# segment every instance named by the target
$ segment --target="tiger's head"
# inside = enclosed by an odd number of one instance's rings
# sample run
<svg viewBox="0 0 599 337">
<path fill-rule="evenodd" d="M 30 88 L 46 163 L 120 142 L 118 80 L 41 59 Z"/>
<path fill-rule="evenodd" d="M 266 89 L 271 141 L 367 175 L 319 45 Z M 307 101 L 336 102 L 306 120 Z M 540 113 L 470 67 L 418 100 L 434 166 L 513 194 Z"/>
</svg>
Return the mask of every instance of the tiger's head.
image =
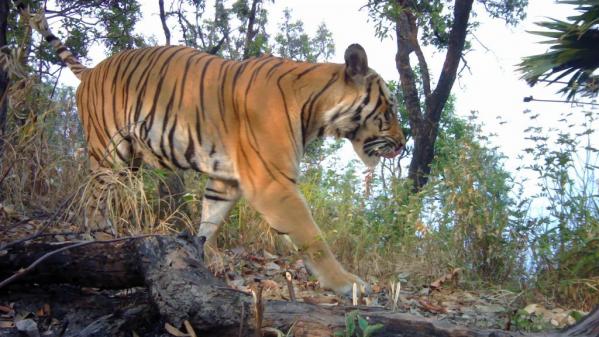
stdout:
<svg viewBox="0 0 599 337">
<path fill-rule="evenodd" d="M 328 119 L 329 124 L 328 129 L 333 131 L 335 136 L 349 139 L 355 151 L 366 166 L 371 168 L 377 165 L 381 157 L 392 158 L 400 154 L 406 141 L 397 117 L 395 99 L 389 91 L 385 82 L 376 72 L 369 68 L 365 51 L 359 44 L 352 44 L 345 51 L 344 85 L 342 89 L 345 93 L 342 100 L 343 109 L 335 109 Z"/>
</svg>

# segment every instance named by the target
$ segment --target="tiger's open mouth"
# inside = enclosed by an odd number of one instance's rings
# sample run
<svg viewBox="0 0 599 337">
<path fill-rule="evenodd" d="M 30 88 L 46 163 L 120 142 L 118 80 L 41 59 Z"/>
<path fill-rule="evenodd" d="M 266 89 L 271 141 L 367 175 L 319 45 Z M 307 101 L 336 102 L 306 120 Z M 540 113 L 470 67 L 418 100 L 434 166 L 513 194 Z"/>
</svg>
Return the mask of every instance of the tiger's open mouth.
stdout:
<svg viewBox="0 0 599 337">
<path fill-rule="evenodd" d="M 366 139 L 363 147 L 364 151 L 367 155 L 372 157 L 375 156 L 387 158 L 391 158 L 395 157 L 401 153 L 403 148 L 403 144 L 388 136 L 384 136 L 382 137 L 374 137 Z"/>
</svg>

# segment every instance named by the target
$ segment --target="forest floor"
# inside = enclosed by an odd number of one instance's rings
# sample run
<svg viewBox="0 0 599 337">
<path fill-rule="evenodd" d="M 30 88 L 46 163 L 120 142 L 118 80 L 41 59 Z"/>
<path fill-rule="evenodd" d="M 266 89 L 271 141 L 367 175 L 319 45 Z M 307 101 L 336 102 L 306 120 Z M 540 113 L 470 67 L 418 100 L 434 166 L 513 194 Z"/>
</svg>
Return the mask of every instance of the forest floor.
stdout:
<svg viewBox="0 0 599 337">
<path fill-rule="evenodd" d="M 398 297 L 394 291 L 397 286 L 384 281 L 371 282 L 373 294 L 359 300 L 360 304 L 383 307 L 397 311 L 471 327 L 510 330 L 540 330 L 560 328 L 574 323 L 577 313 L 539 301 L 537 305 L 524 302 L 522 294 L 500 289 L 466 289 L 459 279 L 461 270 L 457 269 L 427 285 L 410 283 L 409 275 L 400 276 L 401 288 Z M 19 321 L 34 321 L 42 336 L 75 336 L 80 330 L 93 328 L 94 322 L 116 312 L 126 313 L 129 309 L 140 310 L 137 304 L 150 302 L 146 289 L 138 288 L 118 291 L 62 285 L 16 284 L 0 290 L 0 336 L 19 336 L 16 326 Z M 250 251 L 243 246 L 223 251 L 216 260 L 215 274 L 225 280 L 233 288 L 246 292 L 261 286 L 264 299 L 290 300 L 291 292 L 297 300 L 325 306 L 352 305 L 352 299 L 343 298 L 320 288 L 317 281 L 308 273 L 301 259 L 291 256 L 279 256 L 264 250 Z M 27 237 L 38 232 L 42 225 L 42 220 L 16 219 L 9 220 L 4 213 L 4 221 L 0 222 L 0 259 L 2 255 L 1 248 L 4 244 Z M 142 310 L 147 310 L 147 324 L 127 328 L 141 336 L 163 336 L 178 335 L 172 329 L 169 334 L 155 309 L 149 305 Z M 44 234 L 38 237 L 36 241 L 74 241 L 82 239 L 76 227 L 66 222 L 47 229 Z"/>
</svg>

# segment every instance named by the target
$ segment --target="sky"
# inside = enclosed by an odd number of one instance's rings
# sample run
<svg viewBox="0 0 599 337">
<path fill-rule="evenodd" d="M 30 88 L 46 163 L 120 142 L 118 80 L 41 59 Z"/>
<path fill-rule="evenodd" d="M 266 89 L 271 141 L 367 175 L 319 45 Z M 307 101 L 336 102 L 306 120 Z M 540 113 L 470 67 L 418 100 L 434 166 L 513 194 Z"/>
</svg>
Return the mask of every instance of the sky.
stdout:
<svg viewBox="0 0 599 337">
<path fill-rule="evenodd" d="M 535 102 L 525 103 L 522 98 L 532 95 L 536 98 L 559 100 L 564 98 L 556 93 L 557 87 L 538 86 L 531 88 L 521 79 L 516 67 L 522 57 L 545 52 L 547 47 L 538 43 L 542 39 L 526 32 L 536 28 L 534 24 L 549 17 L 562 19 L 574 13 L 572 6 L 560 5 L 551 0 L 529 0 L 526 19 L 515 27 L 506 25 L 501 19 L 491 19 L 485 16 L 482 7 L 475 1 L 474 10 L 479 13 L 477 19 L 482 23 L 474 33 L 475 39 L 471 38 L 473 49 L 465 56 L 468 66 L 457 79 L 452 92 L 457 97 L 456 110 L 457 115 L 466 116 L 473 110 L 478 111 L 480 120 L 484 125 L 483 132 L 497 135 L 492 141 L 508 158 L 505 162 L 506 168 L 513 172 L 520 163 L 518 157 L 526 146 L 524 130 L 530 125 L 530 119 L 522 112 L 528 108 L 534 113 L 539 113 L 545 126 L 557 126 L 557 120 L 561 118 L 560 112 L 579 109 L 568 104 Z M 363 0 L 304 0 L 290 1 L 278 0 L 267 5 L 269 13 L 269 34 L 276 34 L 284 8 L 291 8 L 293 18 L 302 20 L 306 31 L 312 35 L 320 23 L 324 22 L 332 33 L 336 46 L 336 55 L 329 61 L 342 63 L 345 48 L 352 43 L 360 43 L 368 54 L 369 66 L 387 80 L 399 80 L 395 64 L 396 43 L 393 38 L 379 39 L 375 37 L 374 24 L 368 20 L 368 11 L 360 8 L 367 2 Z M 154 34 L 158 43 L 165 43 L 158 15 L 158 1 L 142 0 L 143 20 L 136 29 L 146 35 Z M 425 48 L 432 79 L 437 78 L 445 53 Z M 342 157 L 357 159 L 348 142 L 342 151 Z M 92 66 L 101 60 L 100 56 L 87 66 Z M 66 83 L 77 83 L 72 79 L 66 78 Z"/>
</svg>

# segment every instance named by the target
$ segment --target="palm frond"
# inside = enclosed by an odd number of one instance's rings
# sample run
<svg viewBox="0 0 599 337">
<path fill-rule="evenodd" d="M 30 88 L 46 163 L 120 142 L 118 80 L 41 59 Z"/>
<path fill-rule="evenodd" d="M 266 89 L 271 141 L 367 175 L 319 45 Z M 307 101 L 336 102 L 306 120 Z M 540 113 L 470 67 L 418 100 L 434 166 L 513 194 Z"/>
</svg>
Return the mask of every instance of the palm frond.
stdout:
<svg viewBox="0 0 599 337">
<path fill-rule="evenodd" d="M 562 0 L 557 3 L 577 6 L 576 10 L 581 14 L 569 17 L 567 21 L 550 18 L 546 21 L 536 24 L 546 30 L 529 31 L 529 33 L 548 38 L 540 43 L 549 44 L 549 49 L 546 53 L 524 57 L 522 61 L 518 66 L 518 70 L 523 74 L 522 78 L 526 80 L 531 86 L 536 84 L 539 80 L 547 81 L 551 84 L 570 75 L 567 86 L 558 91 L 566 95 L 568 100 L 572 100 L 577 93 L 586 96 L 595 96 L 598 92 L 597 88 L 598 76 L 593 74 L 599 67 L 599 22 L 599 0 Z"/>
</svg>

